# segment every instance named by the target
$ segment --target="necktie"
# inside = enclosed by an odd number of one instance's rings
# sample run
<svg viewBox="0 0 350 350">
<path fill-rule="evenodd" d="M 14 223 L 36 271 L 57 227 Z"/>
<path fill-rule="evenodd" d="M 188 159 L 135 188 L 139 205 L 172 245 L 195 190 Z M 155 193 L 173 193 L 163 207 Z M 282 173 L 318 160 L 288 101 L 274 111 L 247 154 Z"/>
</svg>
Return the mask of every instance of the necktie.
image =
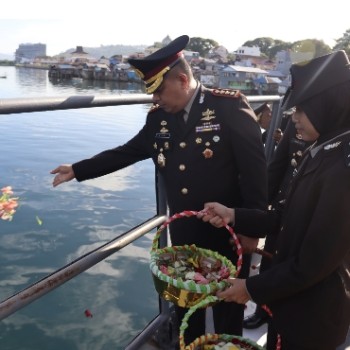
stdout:
<svg viewBox="0 0 350 350">
<path fill-rule="evenodd" d="M 185 110 L 182 110 L 180 111 L 175 114 L 177 121 L 177 122 L 181 129 L 184 129 L 186 124 L 185 120 L 184 119 L 184 114 L 186 113 Z"/>
</svg>

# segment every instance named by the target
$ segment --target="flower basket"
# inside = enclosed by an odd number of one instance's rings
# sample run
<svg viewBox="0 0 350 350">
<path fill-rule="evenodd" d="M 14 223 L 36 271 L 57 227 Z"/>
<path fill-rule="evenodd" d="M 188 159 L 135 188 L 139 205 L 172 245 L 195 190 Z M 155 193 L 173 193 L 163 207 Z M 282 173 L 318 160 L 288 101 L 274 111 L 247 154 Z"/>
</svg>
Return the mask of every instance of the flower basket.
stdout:
<svg viewBox="0 0 350 350">
<path fill-rule="evenodd" d="M 179 340 L 180 350 L 243 350 L 241 349 L 250 350 L 265 350 L 260 346 L 251 340 L 238 336 L 231 335 L 225 334 L 209 334 L 203 335 L 197 338 L 191 343 L 188 345 L 185 344 L 184 339 L 184 333 L 188 326 L 188 322 L 189 318 L 198 308 L 202 308 L 212 304 L 221 301 L 215 296 L 209 296 L 190 308 L 183 318 L 180 327 L 180 331 Z"/>
<path fill-rule="evenodd" d="M 199 212 L 191 211 L 185 211 L 171 217 L 160 227 L 155 236 L 152 244 L 150 268 L 152 272 L 155 288 L 161 297 L 181 307 L 190 308 L 208 296 L 214 294 L 219 290 L 225 288 L 227 285 L 226 279 L 235 276 L 239 273 L 242 263 L 242 248 L 238 240 L 231 227 L 227 226 L 236 244 L 238 257 L 237 269 L 230 260 L 216 252 L 191 245 L 165 247 L 160 249 L 158 247 L 158 241 L 162 232 L 173 220 L 185 217 L 195 216 Z"/>
</svg>

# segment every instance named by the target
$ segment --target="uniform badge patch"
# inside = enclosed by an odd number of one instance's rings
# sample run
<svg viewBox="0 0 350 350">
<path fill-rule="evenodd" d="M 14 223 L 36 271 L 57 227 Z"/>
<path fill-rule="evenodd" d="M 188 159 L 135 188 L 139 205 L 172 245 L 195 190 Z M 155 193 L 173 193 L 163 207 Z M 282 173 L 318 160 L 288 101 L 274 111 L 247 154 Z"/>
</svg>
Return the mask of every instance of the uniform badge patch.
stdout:
<svg viewBox="0 0 350 350">
<path fill-rule="evenodd" d="M 206 132 L 215 131 L 219 131 L 221 128 L 220 124 L 212 124 L 209 122 L 210 123 L 205 123 L 201 126 L 197 126 L 195 130 L 197 133 Z"/>
<path fill-rule="evenodd" d="M 212 89 L 212 94 L 216 96 L 219 96 L 233 98 L 239 98 L 241 95 L 240 90 L 224 89 L 214 89 L 213 91 Z"/>
<path fill-rule="evenodd" d="M 213 114 L 215 114 L 215 110 L 209 110 L 209 107 L 206 111 L 202 112 L 203 119 L 202 117 L 201 120 L 208 121 L 212 120 L 210 119 L 214 119 L 217 117 Z"/>
</svg>

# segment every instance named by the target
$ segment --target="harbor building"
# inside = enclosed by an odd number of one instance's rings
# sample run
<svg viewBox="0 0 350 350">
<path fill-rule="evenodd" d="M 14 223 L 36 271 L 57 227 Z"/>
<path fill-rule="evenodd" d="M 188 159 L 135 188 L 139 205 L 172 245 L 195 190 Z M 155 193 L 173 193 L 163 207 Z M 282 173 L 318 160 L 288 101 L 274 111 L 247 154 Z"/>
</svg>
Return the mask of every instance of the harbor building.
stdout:
<svg viewBox="0 0 350 350">
<path fill-rule="evenodd" d="M 26 43 L 24 44 L 20 44 L 18 48 L 15 52 L 15 62 L 18 63 L 24 63 L 29 61 L 33 61 L 35 57 L 42 57 L 46 56 L 46 44 L 36 43 L 34 44 L 30 43 Z"/>
</svg>

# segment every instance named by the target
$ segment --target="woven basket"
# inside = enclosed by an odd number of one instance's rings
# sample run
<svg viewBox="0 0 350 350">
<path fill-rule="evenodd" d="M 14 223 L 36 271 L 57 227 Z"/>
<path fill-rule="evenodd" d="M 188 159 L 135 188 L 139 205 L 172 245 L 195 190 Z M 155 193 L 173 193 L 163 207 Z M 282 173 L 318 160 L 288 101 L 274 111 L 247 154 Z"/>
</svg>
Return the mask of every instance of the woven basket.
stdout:
<svg viewBox="0 0 350 350">
<path fill-rule="evenodd" d="M 193 342 L 188 345 L 185 344 L 184 339 L 184 333 L 188 326 L 188 322 L 189 318 L 198 308 L 202 308 L 220 301 L 216 296 L 206 296 L 208 297 L 201 301 L 194 306 L 190 308 L 183 318 L 180 327 L 180 331 L 179 340 L 180 350 L 213 350 L 217 348 L 221 349 L 221 348 L 225 349 L 234 350 L 243 349 L 248 350 L 265 350 L 260 346 L 251 340 L 238 336 L 231 335 L 225 334 L 209 334 L 203 335 L 195 339 Z"/>
<path fill-rule="evenodd" d="M 197 247 L 194 245 L 175 246 L 158 249 L 158 241 L 162 232 L 170 223 L 176 219 L 185 217 L 196 216 L 199 212 L 191 211 L 185 211 L 171 217 L 160 227 L 155 236 L 153 241 L 151 253 L 151 261 L 150 265 L 155 287 L 160 296 L 166 300 L 171 302 L 181 307 L 190 308 L 208 296 L 214 294 L 219 290 L 224 288 L 229 284 L 224 280 L 218 281 L 214 281 L 204 284 L 197 283 L 192 280 L 184 280 L 176 275 L 170 276 L 162 272 L 160 268 L 161 262 L 167 259 L 175 262 L 181 259 L 194 260 L 204 259 L 209 259 L 215 263 L 216 262 L 229 270 L 229 277 L 234 277 L 239 273 L 242 263 L 242 248 L 238 239 L 230 226 L 225 226 L 230 232 L 236 244 L 237 248 L 238 259 L 236 268 L 229 259 L 213 251 Z"/>
</svg>

